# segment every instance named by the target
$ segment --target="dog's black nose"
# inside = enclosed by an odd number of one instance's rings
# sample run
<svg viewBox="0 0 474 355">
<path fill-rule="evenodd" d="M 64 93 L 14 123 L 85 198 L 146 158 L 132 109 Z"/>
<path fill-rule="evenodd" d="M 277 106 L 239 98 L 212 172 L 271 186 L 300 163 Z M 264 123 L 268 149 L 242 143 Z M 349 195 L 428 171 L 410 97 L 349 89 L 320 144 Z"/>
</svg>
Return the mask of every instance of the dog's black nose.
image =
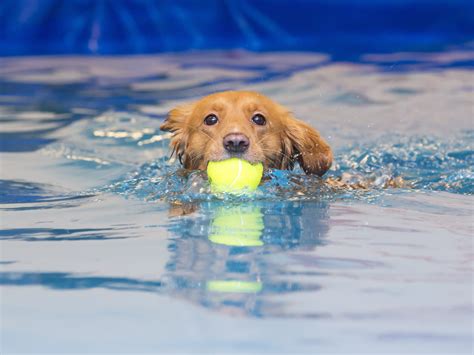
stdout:
<svg viewBox="0 0 474 355">
<path fill-rule="evenodd" d="M 236 133 L 232 133 L 227 135 L 226 135 L 223 140 L 223 144 L 225 149 L 229 152 L 234 153 L 241 153 L 245 152 L 248 148 L 250 144 L 248 137 L 247 138 L 244 134 Z"/>
</svg>

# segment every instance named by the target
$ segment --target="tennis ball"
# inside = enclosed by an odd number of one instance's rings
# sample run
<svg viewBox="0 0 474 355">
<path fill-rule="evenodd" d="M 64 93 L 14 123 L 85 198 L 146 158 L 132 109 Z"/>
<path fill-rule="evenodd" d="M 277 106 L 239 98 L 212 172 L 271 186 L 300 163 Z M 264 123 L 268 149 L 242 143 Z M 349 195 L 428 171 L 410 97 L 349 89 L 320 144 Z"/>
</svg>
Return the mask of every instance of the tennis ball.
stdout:
<svg viewBox="0 0 474 355">
<path fill-rule="evenodd" d="M 208 163 L 207 172 L 211 186 L 212 192 L 238 192 L 242 190 L 246 190 L 251 191 L 256 189 L 260 182 L 263 174 L 263 167 L 262 163 L 252 164 L 244 160 L 236 158 L 233 158 L 221 161 L 212 161 Z"/>
<path fill-rule="evenodd" d="M 261 246 L 264 244 L 261 238 L 264 228 L 263 215 L 258 207 L 243 208 L 236 207 L 232 208 L 221 208 L 216 214 L 211 223 L 211 230 L 208 238 L 211 242 L 229 246 L 252 247 Z"/>
</svg>

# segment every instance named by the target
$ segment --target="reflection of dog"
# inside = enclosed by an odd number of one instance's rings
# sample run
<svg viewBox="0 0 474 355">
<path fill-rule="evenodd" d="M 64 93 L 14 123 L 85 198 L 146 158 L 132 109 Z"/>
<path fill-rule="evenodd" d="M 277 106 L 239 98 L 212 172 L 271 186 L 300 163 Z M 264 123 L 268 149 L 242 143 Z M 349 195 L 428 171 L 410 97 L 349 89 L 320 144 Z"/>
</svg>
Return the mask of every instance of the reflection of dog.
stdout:
<svg viewBox="0 0 474 355">
<path fill-rule="evenodd" d="M 174 239 L 169 248 L 172 252 L 172 256 L 167 266 L 168 272 L 166 279 L 176 295 L 206 307 L 227 313 L 260 316 L 283 316 L 283 311 L 280 304 L 271 303 L 265 295 L 319 289 L 316 283 L 302 283 L 297 268 L 289 276 L 270 256 L 285 250 L 311 250 L 322 243 L 327 232 L 328 209 L 325 203 L 308 204 L 295 202 L 290 204 L 268 203 L 250 203 L 228 206 L 216 202 L 201 206 L 199 216 L 187 217 L 176 219 L 173 225 L 173 233 L 178 234 L 178 238 Z"/>
<path fill-rule="evenodd" d="M 299 163 L 306 173 L 322 175 L 328 170 L 332 162 L 332 153 L 330 147 L 317 131 L 304 122 L 298 120 L 285 108 L 259 93 L 242 91 L 228 91 L 210 95 L 196 102 L 175 108 L 169 114 L 161 129 L 173 132 L 171 147 L 186 169 L 205 170 L 209 161 L 217 161 L 233 157 L 239 157 L 253 163 L 262 162 L 265 168 L 291 169 L 295 162 Z"/>
</svg>

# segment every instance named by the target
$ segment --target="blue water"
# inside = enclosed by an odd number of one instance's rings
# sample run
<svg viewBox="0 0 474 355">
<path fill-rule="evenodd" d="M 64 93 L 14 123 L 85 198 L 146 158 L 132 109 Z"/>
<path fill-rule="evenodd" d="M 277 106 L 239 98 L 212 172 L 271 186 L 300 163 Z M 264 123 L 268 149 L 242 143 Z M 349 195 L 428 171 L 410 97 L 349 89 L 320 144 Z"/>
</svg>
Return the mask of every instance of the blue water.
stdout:
<svg viewBox="0 0 474 355">
<path fill-rule="evenodd" d="M 324 54 L 288 53 L 204 52 L 135 57 L 29 57 L 0 59 L 1 231 L 1 352 L 111 352 L 370 353 L 472 353 L 473 161 L 473 69 L 462 64 L 473 60 L 472 52 L 456 51 L 430 54 L 405 53 L 364 57 L 359 63 L 336 62 Z M 334 148 L 335 162 L 327 176 L 364 189 L 335 188 L 318 178 L 304 176 L 301 171 L 270 171 L 255 194 L 241 196 L 211 195 L 204 173 L 195 172 L 188 177 L 180 176 L 178 163 L 169 160 L 168 139 L 158 128 L 168 109 L 208 93 L 228 89 L 259 90 L 291 108 L 295 115 L 317 127 Z M 403 179 L 399 187 L 387 186 Z"/>
</svg>

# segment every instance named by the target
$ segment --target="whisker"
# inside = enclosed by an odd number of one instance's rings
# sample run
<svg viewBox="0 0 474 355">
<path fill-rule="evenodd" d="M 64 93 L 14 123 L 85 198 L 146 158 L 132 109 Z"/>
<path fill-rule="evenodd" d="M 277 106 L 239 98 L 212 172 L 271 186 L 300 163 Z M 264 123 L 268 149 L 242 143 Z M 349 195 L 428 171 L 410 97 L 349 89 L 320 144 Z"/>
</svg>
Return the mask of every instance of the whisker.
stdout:
<svg viewBox="0 0 474 355">
<path fill-rule="evenodd" d="M 274 153 L 278 153 L 278 156 L 282 156 L 291 160 L 293 160 L 293 157 L 280 150 L 274 150 L 267 148 L 262 147 L 261 149 L 263 152 L 267 152 L 272 154 Z"/>
<path fill-rule="evenodd" d="M 203 130 L 199 130 L 195 128 L 190 128 L 194 131 L 198 131 L 202 133 L 207 136 L 210 140 L 216 143 L 218 143 L 218 141 L 213 137 Z"/>
</svg>

